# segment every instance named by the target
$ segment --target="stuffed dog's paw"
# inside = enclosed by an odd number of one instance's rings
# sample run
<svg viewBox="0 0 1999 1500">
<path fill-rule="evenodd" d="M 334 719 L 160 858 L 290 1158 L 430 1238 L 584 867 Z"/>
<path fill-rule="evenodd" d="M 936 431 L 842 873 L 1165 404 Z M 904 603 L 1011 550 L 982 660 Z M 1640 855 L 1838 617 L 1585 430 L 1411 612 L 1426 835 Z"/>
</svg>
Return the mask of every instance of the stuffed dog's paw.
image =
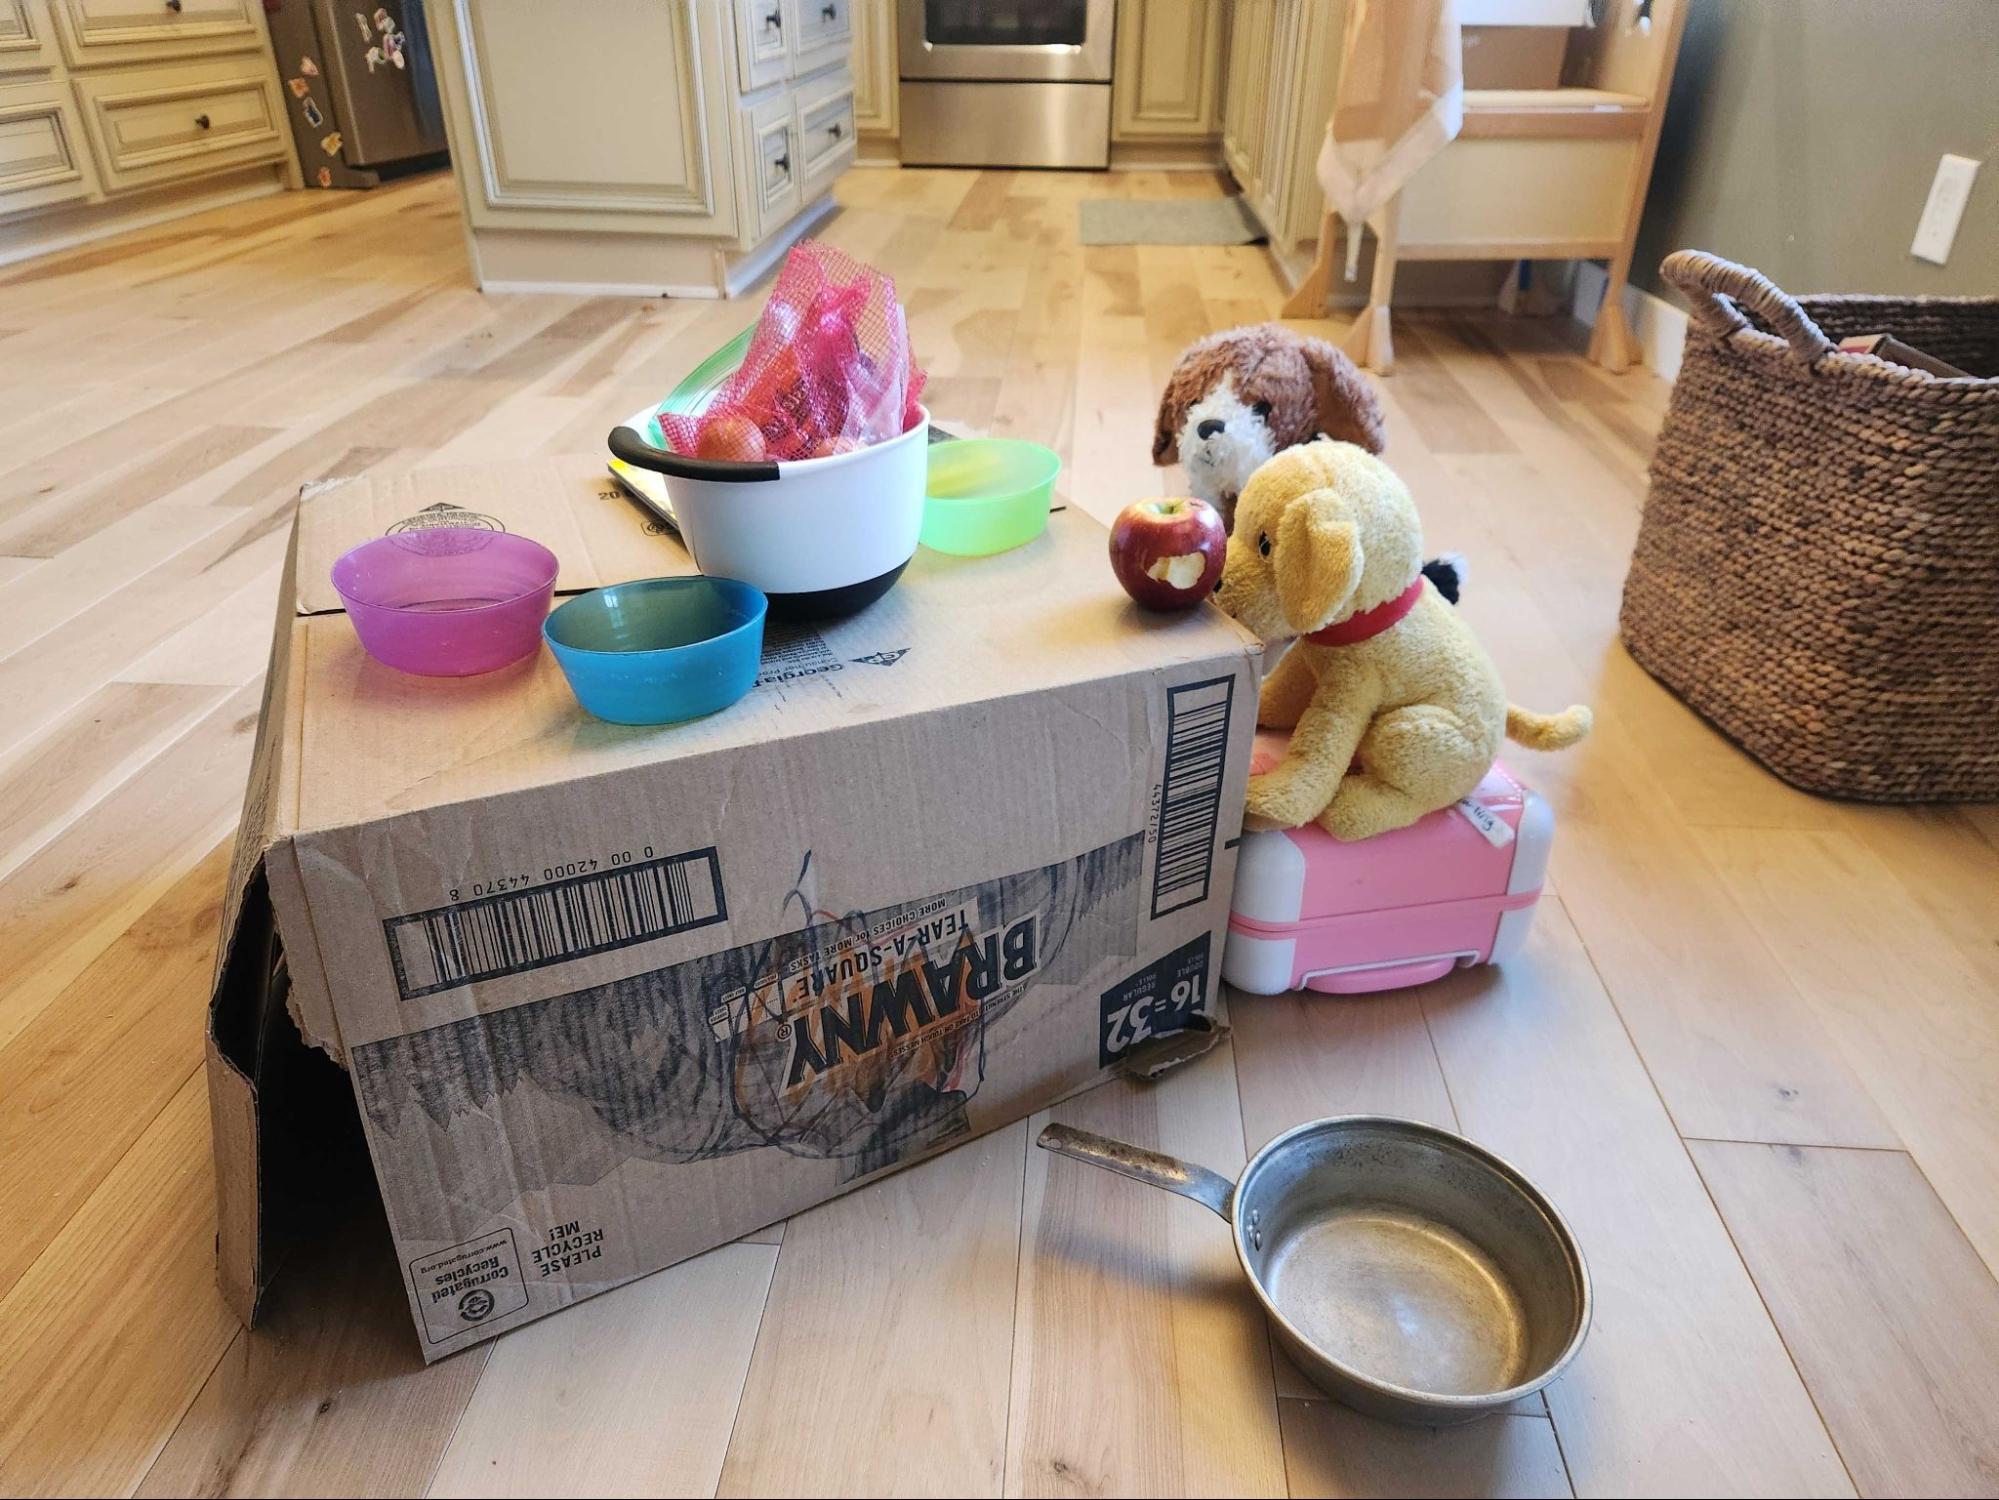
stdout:
<svg viewBox="0 0 1999 1500">
<path fill-rule="evenodd" d="M 1247 786 L 1245 828 L 1254 831 L 1295 828 L 1312 821 L 1322 809 L 1294 776 L 1287 776 L 1281 767 L 1275 771 L 1250 776 Z"/>
</svg>

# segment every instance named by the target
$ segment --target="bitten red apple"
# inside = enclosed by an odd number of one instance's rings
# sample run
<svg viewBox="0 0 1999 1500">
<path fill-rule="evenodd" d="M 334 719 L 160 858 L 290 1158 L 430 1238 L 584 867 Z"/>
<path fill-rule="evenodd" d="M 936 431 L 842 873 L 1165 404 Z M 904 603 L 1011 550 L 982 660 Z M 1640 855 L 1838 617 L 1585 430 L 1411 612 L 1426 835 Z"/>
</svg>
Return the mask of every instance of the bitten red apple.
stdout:
<svg viewBox="0 0 1999 1500">
<path fill-rule="evenodd" d="M 1201 499 L 1172 497 L 1141 500 L 1126 507 L 1117 517 L 1110 531 L 1109 550 L 1112 567 L 1121 586 L 1142 607 L 1161 611 L 1188 609 L 1210 596 L 1223 569 L 1228 534 L 1218 511 Z"/>
</svg>

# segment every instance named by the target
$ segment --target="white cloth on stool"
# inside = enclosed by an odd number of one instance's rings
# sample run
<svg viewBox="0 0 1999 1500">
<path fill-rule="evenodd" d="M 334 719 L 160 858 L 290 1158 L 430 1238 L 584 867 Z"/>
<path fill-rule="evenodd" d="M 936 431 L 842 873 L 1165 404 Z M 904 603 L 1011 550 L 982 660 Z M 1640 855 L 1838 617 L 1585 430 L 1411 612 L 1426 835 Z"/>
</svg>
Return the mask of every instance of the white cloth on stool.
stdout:
<svg viewBox="0 0 1999 1500">
<path fill-rule="evenodd" d="M 1336 102 L 1316 170 L 1331 207 L 1346 222 L 1346 278 L 1355 279 L 1362 228 L 1436 152 L 1458 135 L 1464 117 L 1461 43 L 1456 0 L 1352 0 L 1347 13 Z"/>
</svg>

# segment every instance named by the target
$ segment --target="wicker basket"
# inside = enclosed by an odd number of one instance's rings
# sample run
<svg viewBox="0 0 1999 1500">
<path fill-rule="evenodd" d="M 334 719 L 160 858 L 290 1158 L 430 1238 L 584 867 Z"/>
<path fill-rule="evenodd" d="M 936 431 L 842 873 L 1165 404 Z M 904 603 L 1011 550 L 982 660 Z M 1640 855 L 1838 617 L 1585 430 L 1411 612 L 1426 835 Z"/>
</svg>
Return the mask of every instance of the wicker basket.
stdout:
<svg viewBox="0 0 1999 1500">
<path fill-rule="evenodd" d="M 1758 273 L 1706 254 L 1682 251 L 1667 258 L 1661 272 L 1690 299 L 1694 324 L 1651 467 L 1651 487 L 1622 601 L 1622 633 L 1633 658 L 1778 775 L 1804 789 L 1883 802 L 1999 798 L 1999 300 L 1830 296 L 1793 300 Z M 1883 331 L 1971 373 L 1969 378 L 1941 378 L 1835 348 L 1834 339 Z"/>
</svg>

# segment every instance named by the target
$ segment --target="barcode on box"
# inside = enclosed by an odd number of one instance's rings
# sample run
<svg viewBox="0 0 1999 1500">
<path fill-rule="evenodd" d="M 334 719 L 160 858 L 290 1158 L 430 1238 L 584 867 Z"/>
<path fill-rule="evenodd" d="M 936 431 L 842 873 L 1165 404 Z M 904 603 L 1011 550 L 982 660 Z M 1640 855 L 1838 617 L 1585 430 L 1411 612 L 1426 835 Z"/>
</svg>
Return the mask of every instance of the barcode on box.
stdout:
<svg viewBox="0 0 1999 1500">
<path fill-rule="evenodd" d="M 1155 919 L 1208 899 L 1229 733 L 1234 678 L 1215 679 L 1174 688 L 1168 692 L 1168 732 L 1156 847 L 1152 910 Z"/>
<path fill-rule="evenodd" d="M 384 926 L 400 993 L 406 1000 L 680 933 L 723 920 L 727 916 L 715 849 L 708 848 L 385 920 Z"/>
</svg>

